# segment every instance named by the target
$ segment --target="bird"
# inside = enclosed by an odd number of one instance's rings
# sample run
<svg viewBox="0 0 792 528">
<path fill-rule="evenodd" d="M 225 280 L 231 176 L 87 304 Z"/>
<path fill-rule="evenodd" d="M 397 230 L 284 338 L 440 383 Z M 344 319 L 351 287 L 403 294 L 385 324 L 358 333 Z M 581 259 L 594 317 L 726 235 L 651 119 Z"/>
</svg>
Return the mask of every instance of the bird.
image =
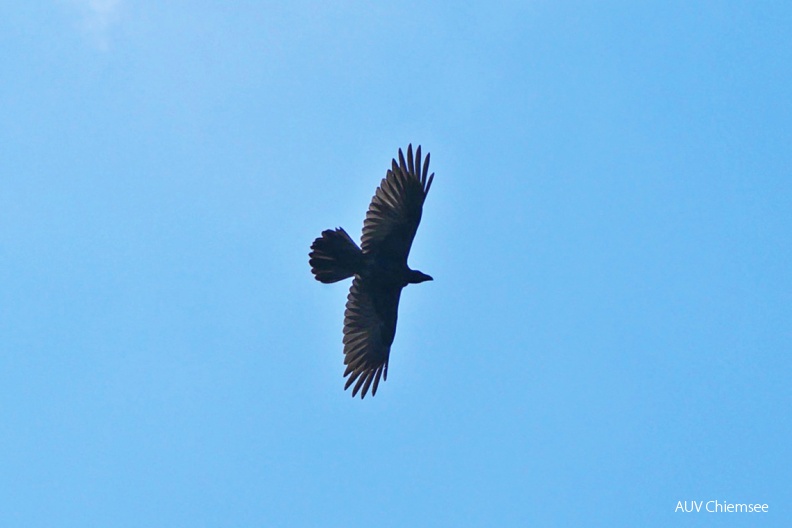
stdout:
<svg viewBox="0 0 792 528">
<path fill-rule="evenodd" d="M 309 263 L 315 280 L 327 284 L 353 277 L 346 304 L 343 332 L 345 391 L 353 385 L 352 398 L 359 393 L 362 400 L 371 387 L 372 398 L 376 394 L 380 379 L 387 380 L 389 357 L 396 330 L 399 303 L 402 289 L 408 285 L 434 280 L 431 276 L 409 267 L 407 262 L 412 243 L 421 220 L 424 202 L 434 179 L 434 173 L 428 175 L 430 156 L 428 152 L 422 164 L 421 147 L 417 147 L 414 158 L 412 144 L 408 145 L 406 159 L 401 148 L 398 152 L 398 161 L 394 158 L 372 199 L 364 219 L 360 248 L 343 228 L 328 229 L 312 242 Z"/>
</svg>

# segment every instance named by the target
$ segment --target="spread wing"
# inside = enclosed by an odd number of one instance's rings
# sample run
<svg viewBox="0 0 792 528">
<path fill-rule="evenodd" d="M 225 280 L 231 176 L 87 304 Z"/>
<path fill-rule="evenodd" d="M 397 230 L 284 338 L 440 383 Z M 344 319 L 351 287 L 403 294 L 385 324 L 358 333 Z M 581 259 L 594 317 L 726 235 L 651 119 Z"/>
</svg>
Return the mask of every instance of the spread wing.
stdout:
<svg viewBox="0 0 792 528">
<path fill-rule="evenodd" d="M 362 389 L 361 398 L 364 398 L 369 388 L 372 387 L 372 396 L 376 394 L 380 378 L 387 379 L 388 359 L 396 328 L 398 305 L 402 287 L 398 285 L 383 284 L 356 276 L 351 286 L 346 307 L 343 337 L 346 370 L 344 376 L 349 376 L 345 384 L 345 391 L 354 383 L 353 397 Z"/>
<path fill-rule="evenodd" d="M 395 159 L 372 199 L 364 222 L 361 247 L 364 253 L 376 253 L 390 259 L 406 262 L 417 229 L 421 219 L 424 202 L 434 177 L 434 173 L 427 177 L 430 157 L 428 153 L 421 167 L 421 146 L 417 148 L 415 161 L 413 157 L 412 145 L 408 145 L 407 160 L 399 148 L 399 164 Z"/>
</svg>

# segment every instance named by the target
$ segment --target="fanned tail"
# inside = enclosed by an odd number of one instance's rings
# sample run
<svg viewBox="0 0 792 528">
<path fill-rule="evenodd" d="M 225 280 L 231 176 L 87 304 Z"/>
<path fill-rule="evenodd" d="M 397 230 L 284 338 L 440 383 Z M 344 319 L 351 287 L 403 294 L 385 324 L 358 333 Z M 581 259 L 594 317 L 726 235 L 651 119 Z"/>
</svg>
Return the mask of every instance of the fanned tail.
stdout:
<svg viewBox="0 0 792 528">
<path fill-rule="evenodd" d="M 334 230 L 326 230 L 322 232 L 321 237 L 315 239 L 311 246 L 312 250 L 309 254 L 309 262 L 312 272 L 317 280 L 323 283 L 333 283 L 353 276 L 360 270 L 362 259 L 362 253 L 360 249 L 343 228 L 338 228 Z"/>
</svg>

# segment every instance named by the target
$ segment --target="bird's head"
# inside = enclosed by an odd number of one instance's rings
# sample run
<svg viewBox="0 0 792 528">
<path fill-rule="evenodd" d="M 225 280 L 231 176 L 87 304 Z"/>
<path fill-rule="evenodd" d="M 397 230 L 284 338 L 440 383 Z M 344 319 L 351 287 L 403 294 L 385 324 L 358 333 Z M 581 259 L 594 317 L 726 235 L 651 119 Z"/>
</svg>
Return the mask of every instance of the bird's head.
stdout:
<svg viewBox="0 0 792 528">
<path fill-rule="evenodd" d="M 424 282 L 433 280 L 432 277 L 417 270 L 410 270 L 407 280 L 407 284 L 416 284 Z"/>
</svg>

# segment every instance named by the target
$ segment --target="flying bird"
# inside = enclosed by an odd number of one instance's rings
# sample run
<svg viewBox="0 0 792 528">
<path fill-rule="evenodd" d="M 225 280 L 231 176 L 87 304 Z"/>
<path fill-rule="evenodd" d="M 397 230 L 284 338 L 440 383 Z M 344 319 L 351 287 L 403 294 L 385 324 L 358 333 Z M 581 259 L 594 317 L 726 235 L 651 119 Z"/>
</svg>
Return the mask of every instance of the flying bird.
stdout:
<svg viewBox="0 0 792 528">
<path fill-rule="evenodd" d="M 386 380 L 390 350 L 395 336 L 400 295 L 405 286 L 433 280 L 429 275 L 409 268 L 407 261 L 411 246 L 421 219 L 423 206 L 435 174 L 428 175 L 429 153 L 421 165 L 421 146 L 417 148 L 414 159 L 412 145 L 408 145 L 406 160 L 401 148 L 398 153 L 399 161 L 394 160 L 372 199 L 364 221 L 360 248 L 342 228 L 326 230 L 312 243 L 308 261 L 315 279 L 323 283 L 332 283 L 354 276 L 346 304 L 343 334 L 345 373 L 345 390 L 354 384 L 352 392 L 354 398 L 360 390 L 362 400 L 370 389 L 375 396 L 381 378 Z"/>
</svg>

